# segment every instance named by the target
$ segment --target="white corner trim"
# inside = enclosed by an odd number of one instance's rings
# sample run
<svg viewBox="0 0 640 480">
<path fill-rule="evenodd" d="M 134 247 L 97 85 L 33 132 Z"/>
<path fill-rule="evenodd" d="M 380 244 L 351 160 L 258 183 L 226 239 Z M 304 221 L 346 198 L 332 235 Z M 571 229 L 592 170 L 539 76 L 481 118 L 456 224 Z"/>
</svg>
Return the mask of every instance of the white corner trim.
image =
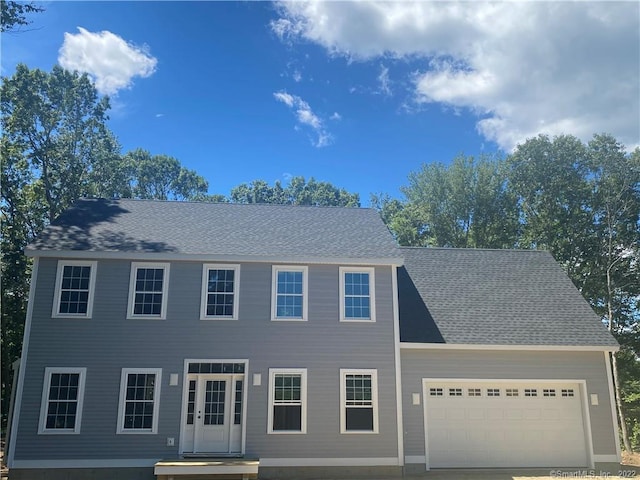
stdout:
<svg viewBox="0 0 640 480">
<path fill-rule="evenodd" d="M 393 314 L 394 336 L 394 352 L 395 374 L 396 402 L 397 441 L 398 449 L 398 460 L 400 466 L 404 464 L 404 434 L 403 414 L 402 391 L 402 380 L 400 344 L 399 307 L 399 298 L 397 276 L 397 267 L 391 268 L 392 284 L 392 302 Z"/>
<path fill-rule="evenodd" d="M 414 455 L 408 456 L 410 455 L 406 456 L 405 456 L 404 460 L 406 464 L 425 464 L 426 460 L 424 455 Z"/>
<path fill-rule="evenodd" d="M 63 460 L 15 460 L 11 468 L 20 469 L 54 469 L 89 468 L 124 468 L 153 467 L 160 459 L 67 459 Z"/>
<path fill-rule="evenodd" d="M 399 466 L 398 457 L 366 457 L 364 458 L 260 458 L 260 467 L 311 467 L 315 466 L 328 467 L 367 466 Z"/>
<path fill-rule="evenodd" d="M 30 335 L 33 313 L 33 307 L 39 263 L 39 258 L 35 257 L 33 262 L 29 293 L 23 337 L 23 346 L 21 354 L 21 362 L 18 374 L 17 392 L 14 405 L 12 422 L 9 441 L 9 446 L 7 458 L 7 466 L 14 469 L 15 465 L 14 461 L 16 440 L 20 415 L 21 417 L 21 406 L 25 375 L 27 364 Z"/>
<path fill-rule="evenodd" d="M 614 391 L 615 387 L 613 382 L 611 358 L 609 352 L 604 352 L 605 360 L 605 367 L 607 376 L 607 380 L 609 392 L 609 400 L 611 409 L 612 421 L 614 432 L 615 443 L 617 459 L 614 461 L 621 462 L 621 446 L 618 431 L 618 425 L 617 410 Z"/>
<path fill-rule="evenodd" d="M 464 350 L 487 351 L 595 351 L 614 352 L 619 350 L 619 346 L 585 346 L 563 345 L 513 345 L 469 344 L 430 343 L 400 342 L 400 348 L 404 350 Z"/>
</svg>

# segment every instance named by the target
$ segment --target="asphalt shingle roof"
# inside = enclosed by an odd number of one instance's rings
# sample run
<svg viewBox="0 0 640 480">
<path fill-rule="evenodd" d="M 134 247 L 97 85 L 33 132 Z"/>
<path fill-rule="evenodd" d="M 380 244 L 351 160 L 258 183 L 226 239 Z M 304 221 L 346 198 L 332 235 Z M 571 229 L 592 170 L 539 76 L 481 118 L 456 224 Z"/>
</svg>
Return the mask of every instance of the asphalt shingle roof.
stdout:
<svg viewBox="0 0 640 480">
<path fill-rule="evenodd" d="M 503 345 L 613 346 L 618 344 L 549 252 L 539 251 L 427 248 L 400 248 L 405 260 L 398 279 L 401 342 Z"/>
<path fill-rule="evenodd" d="M 387 259 L 391 263 L 401 262 L 401 255 L 394 239 L 375 210 L 362 208 L 321 207 L 130 200 L 81 199 L 49 225 L 34 242 L 27 247 L 27 253 L 35 255 L 53 251 L 111 252 L 232 256 L 301 259 Z"/>
</svg>

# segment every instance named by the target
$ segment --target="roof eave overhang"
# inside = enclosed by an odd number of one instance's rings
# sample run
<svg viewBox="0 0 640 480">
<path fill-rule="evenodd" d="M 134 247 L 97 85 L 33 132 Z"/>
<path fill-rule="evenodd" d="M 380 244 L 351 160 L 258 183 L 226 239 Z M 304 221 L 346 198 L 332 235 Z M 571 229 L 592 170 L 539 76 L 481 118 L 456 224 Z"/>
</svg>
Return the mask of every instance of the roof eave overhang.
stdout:
<svg viewBox="0 0 640 480">
<path fill-rule="evenodd" d="M 303 256 L 281 255 L 245 255 L 167 252 L 136 252 L 73 250 L 39 250 L 26 248 L 24 252 L 27 257 L 82 259 L 133 260 L 166 261 L 190 261 L 213 262 L 249 262 L 291 264 L 325 264 L 348 265 L 384 265 L 401 266 L 405 263 L 403 257 L 365 257 Z"/>
<path fill-rule="evenodd" d="M 426 343 L 400 342 L 400 348 L 406 350 L 464 350 L 487 351 L 596 351 L 617 352 L 620 347 L 609 345 L 543 345 L 521 344 L 462 344 L 440 343 Z"/>
</svg>

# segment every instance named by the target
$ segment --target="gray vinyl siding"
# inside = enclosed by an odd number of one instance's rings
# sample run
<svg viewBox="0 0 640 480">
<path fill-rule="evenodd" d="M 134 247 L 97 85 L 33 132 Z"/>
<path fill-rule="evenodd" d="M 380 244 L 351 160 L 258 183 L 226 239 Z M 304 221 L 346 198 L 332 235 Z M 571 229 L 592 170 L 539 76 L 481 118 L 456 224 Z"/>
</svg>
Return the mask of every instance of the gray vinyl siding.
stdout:
<svg viewBox="0 0 640 480">
<path fill-rule="evenodd" d="M 339 323 L 339 265 L 308 265 L 308 322 L 271 322 L 271 264 L 251 263 L 240 265 L 239 319 L 235 321 L 200 320 L 202 262 L 170 262 L 167 319 L 126 319 L 131 261 L 98 260 L 92 319 L 51 318 L 57 260 L 41 258 L 33 303 L 33 316 L 15 454 L 15 460 L 165 458 L 178 455 L 185 359 L 249 359 L 249 368 L 246 372 L 247 406 L 246 455 L 261 457 L 397 457 L 397 439 L 391 267 L 377 266 L 375 270 L 376 323 Z M 81 434 L 37 435 L 45 367 L 87 367 Z M 122 368 L 162 368 L 158 434 L 116 434 Z M 306 368 L 308 384 L 307 435 L 267 435 L 268 386 L 269 368 Z M 341 368 L 378 369 L 379 434 L 341 435 L 339 425 L 339 372 Z M 262 374 L 262 386 L 252 386 L 253 373 Z M 171 373 L 179 373 L 179 386 L 169 386 Z M 175 447 L 166 447 L 167 437 L 175 437 Z"/>
<path fill-rule="evenodd" d="M 422 378 L 500 379 L 531 379 L 540 380 L 549 379 L 586 380 L 587 400 L 590 394 L 598 394 L 599 406 L 588 405 L 595 455 L 611 455 L 616 453 L 615 436 L 616 428 L 613 424 L 612 414 L 604 353 L 600 352 L 520 351 L 471 351 L 415 350 L 401 350 L 404 436 L 405 455 L 420 456 L 425 455 L 424 444 L 424 405 L 412 405 L 412 393 L 422 393 Z"/>
</svg>

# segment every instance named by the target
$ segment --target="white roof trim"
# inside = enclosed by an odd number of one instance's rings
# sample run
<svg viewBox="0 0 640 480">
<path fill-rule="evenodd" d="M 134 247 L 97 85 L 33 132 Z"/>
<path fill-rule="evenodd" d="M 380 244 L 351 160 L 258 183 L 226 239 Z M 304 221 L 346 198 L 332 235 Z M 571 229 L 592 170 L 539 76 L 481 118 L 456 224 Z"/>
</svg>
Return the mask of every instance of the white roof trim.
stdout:
<svg viewBox="0 0 640 480">
<path fill-rule="evenodd" d="M 496 351 L 601 351 L 614 352 L 619 350 L 619 346 L 593 345 L 517 345 L 510 344 L 508 345 L 476 344 L 458 344 L 436 343 L 422 343 L 400 342 L 400 348 L 406 350 L 473 350 Z"/>
<path fill-rule="evenodd" d="M 299 264 L 324 264 L 347 265 L 392 265 L 401 266 L 405 263 L 402 257 L 375 258 L 359 257 L 306 257 L 284 256 L 240 255 L 210 254 L 194 254 L 166 252 L 131 252 L 76 250 L 39 250 L 26 248 L 24 252 L 27 257 L 34 257 L 76 259 L 116 259 L 149 261 L 153 260 L 162 261 L 190 261 L 213 262 L 253 262 Z"/>
</svg>

